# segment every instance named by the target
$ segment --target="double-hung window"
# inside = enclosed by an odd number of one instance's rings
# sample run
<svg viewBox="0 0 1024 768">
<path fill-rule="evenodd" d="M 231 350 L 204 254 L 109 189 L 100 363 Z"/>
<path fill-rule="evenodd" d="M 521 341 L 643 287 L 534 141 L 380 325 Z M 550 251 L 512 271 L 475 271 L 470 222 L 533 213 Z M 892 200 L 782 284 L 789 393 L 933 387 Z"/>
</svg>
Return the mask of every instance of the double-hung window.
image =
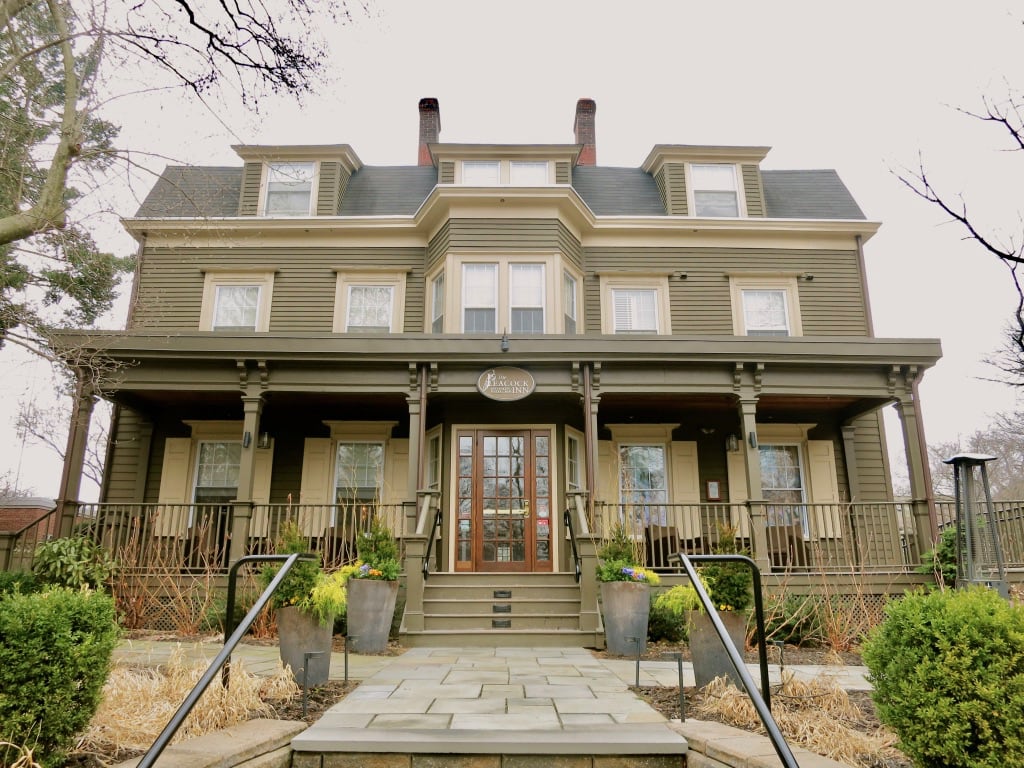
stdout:
<svg viewBox="0 0 1024 768">
<path fill-rule="evenodd" d="M 215 291 L 212 330 L 256 330 L 260 304 L 261 286 L 257 285 L 217 285 Z"/>
<path fill-rule="evenodd" d="M 748 336 L 790 336 L 786 291 L 782 289 L 742 289 L 742 298 L 744 325 Z"/>
<path fill-rule="evenodd" d="M 465 263 L 463 267 L 463 331 L 467 333 L 495 333 L 497 329 L 498 273 L 498 265 L 493 263 Z"/>
<path fill-rule="evenodd" d="M 692 191 L 694 215 L 698 217 L 739 217 L 739 200 L 736 167 L 730 164 L 690 164 L 690 184 Z"/>
<path fill-rule="evenodd" d="M 381 501 L 384 464 L 384 444 L 380 442 L 342 442 L 338 443 L 335 468 L 335 503 L 356 502 L 377 502 Z"/>
<path fill-rule="evenodd" d="M 767 516 L 769 525 L 800 525 L 805 534 L 807 530 L 804 475 L 801 459 L 800 445 L 794 444 L 761 444 L 758 451 L 761 473 L 763 497 L 767 504 Z"/>
<path fill-rule="evenodd" d="M 514 263 L 509 266 L 510 320 L 510 332 L 521 334 L 544 333 L 544 306 L 545 302 L 544 265 L 536 263 L 518 264 Z"/>
<path fill-rule="evenodd" d="M 315 164 L 311 162 L 277 162 L 268 164 L 267 169 L 264 214 L 270 216 L 305 216 L 311 214 L 313 182 L 315 174 Z"/>
<path fill-rule="evenodd" d="M 431 323 L 430 328 L 432 333 L 444 333 L 445 303 L 445 275 L 443 271 L 433 279 L 431 286 Z"/>
<path fill-rule="evenodd" d="M 333 332 L 362 333 L 389 333 L 403 331 L 405 274 L 386 271 L 352 271 L 338 268 Z"/>
<path fill-rule="evenodd" d="M 269 330 L 270 309 L 274 279 L 274 272 L 257 270 L 232 272 L 211 269 L 205 272 L 203 296 L 201 305 L 199 327 L 205 331 L 253 331 L 264 332 Z"/>
<path fill-rule="evenodd" d="M 238 441 L 203 441 L 199 443 L 194 494 L 194 502 L 199 503 L 226 503 L 237 498 L 242 446 Z"/>
<path fill-rule="evenodd" d="M 625 517 L 635 527 L 650 525 L 667 525 L 668 483 L 665 446 L 654 444 L 640 445 L 619 445 L 619 494 Z"/>
<path fill-rule="evenodd" d="M 763 275 L 740 273 L 730 275 L 734 331 L 736 335 L 777 337 L 798 336 L 803 335 L 799 307 L 799 294 L 796 276 Z"/>
<path fill-rule="evenodd" d="M 564 319 L 564 332 L 567 334 L 575 334 L 577 331 L 577 294 L 578 280 L 567 271 L 563 273 L 563 297 Z"/>
<path fill-rule="evenodd" d="M 612 289 L 612 295 L 614 311 L 614 332 L 618 334 L 641 333 L 658 333 L 658 320 L 657 293 L 656 289 L 636 288 Z"/>
</svg>

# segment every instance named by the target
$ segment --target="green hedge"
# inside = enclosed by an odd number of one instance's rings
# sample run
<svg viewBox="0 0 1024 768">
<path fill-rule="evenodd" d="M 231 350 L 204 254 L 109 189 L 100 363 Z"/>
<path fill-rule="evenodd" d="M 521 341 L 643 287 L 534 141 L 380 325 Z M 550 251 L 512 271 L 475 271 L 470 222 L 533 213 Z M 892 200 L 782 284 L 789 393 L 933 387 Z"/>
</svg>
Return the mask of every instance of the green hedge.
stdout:
<svg viewBox="0 0 1024 768">
<path fill-rule="evenodd" d="M 886 620 L 872 632 L 863 648 L 863 658 L 870 671 L 878 717 L 898 734 L 901 749 L 921 768 L 999 768 L 1024 765 L 1024 607 L 1010 605 L 991 589 L 975 588 L 971 590 L 914 592 L 886 606 Z"/>
<path fill-rule="evenodd" d="M 47 768 L 60 765 L 76 734 L 85 728 L 98 706 L 118 636 L 114 603 L 111 597 L 99 592 L 56 589 L 29 595 L 14 594 L 0 598 L 0 740 L 31 748 L 36 758 Z M 7 755 L 0 749 L 0 764 L 7 764 Z"/>
</svg>

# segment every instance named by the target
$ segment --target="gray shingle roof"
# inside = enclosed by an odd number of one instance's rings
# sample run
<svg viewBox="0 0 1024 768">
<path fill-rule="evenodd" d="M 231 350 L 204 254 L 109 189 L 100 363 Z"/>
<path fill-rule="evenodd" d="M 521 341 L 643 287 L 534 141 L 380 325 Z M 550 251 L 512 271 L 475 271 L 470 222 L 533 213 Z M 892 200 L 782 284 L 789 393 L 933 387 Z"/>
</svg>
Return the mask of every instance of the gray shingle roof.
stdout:
<svg viewBox="0 0 1024 768">
<path fill-rule="evenodd" d="M 617 168 L 593 166 L 577 166 L 572 172 L 573 187 L 596 215 L 665 215 L 665 209 L 653 177 L 638 168 Z"/>
<path fill-rule="evenodd" d="M 410 215 L 414 213 L 437 183 L 437 170 L 432 166 L 372 167 L 364 166 L 350 178 L 341 206 L 340 214 L 358 216 L 393 215 Z"/>
<path fill-rule="evenodd" d="M 167 166 L 135 215 L 140 218 L 181 217 L 220 217 L 237 215 L 242 175 L 242 167 L 213 167 Z"/>
<path fill-rule="evenodd" d="M 206 167 L 168 166 L 159 178 L 135 215 L 140 218 L 181 217 L 237 217 L 242 171 L 241 167 Z M 865 219 L 863 213 L 834 170 L 763 170 L 762 175 L 767 215 L 773 218 L 830 219 Z M 342 202 L 340 215 L 348 216 L 413 215 L 437 183 L 437 170 L 430 166 L 370 167 L 362 168 L 351 177 Z M 596 215 L 658 216 L 666 214 L 653 177 L 638 168 L 581 166 L 573 169 L 573 187 Z"/>
<path fill-rule="evenodd" d="M 762 170 L 762 180 L 768 217 L 777 218 L 838 219 L 865 219 L 864 215 L 850 193 L 834 170 Z"/>
</svg>

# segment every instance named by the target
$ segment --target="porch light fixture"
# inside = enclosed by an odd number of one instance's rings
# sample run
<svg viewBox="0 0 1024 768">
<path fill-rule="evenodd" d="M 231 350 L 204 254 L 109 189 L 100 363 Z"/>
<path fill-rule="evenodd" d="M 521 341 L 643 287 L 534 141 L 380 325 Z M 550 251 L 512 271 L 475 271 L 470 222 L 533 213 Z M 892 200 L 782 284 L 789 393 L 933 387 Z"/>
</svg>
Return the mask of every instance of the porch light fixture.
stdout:
<svg viewBox="0 0 1024 768">
<path fill-rule="evenodd" d="M 728 434 L 726 441 L 726 448 L 728 452 L 733 453 L 737 452 L 739 450 L 739 446 L 738 437 L 734 434 Z"/>
<path fill-rule="evenodd" d="M 270 447 L 270 437 L 267 432 L 263 432 L 259 434 L 257 442 L 257 447 L 261 449 L 266 449 Z"/>
<path fill-rule="evenodd" d="M 755 431 L 750 431 L 748 435 L 748 440 L 749 444 L 752 449 L 758 449 L 758 443 L 756 433 Z"/>
<path fill-rule="evenodd" d="M 249 448 L 252 440 L 251 433 L 252 432 L 246 431 L 243 433 L 242 444 L 242 448 Z"/>
<path fill-rule="evenodd" d="M 800 276 L 806 281 L 813 281 L 814 279 L 814 274 L 810 273 L 804 273 Z"/>
<path fill-rule="evenodd" d="M 510 347 L 507 331 L 504 331 L 502 336 L 500 348 L 502 352 L 508 352 Z"/>
</svg>

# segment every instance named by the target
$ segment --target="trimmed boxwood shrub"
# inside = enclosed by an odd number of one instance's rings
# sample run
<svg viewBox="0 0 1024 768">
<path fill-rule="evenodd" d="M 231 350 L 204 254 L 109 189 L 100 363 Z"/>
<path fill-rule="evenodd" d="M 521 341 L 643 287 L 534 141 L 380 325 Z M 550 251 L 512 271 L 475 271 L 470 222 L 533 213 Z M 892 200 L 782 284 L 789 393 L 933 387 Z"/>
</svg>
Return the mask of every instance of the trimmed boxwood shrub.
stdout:
<svg viewBox="0 0 1024 768">
<path fill-rule="evenodd" d="M 33 573 L 28 571 L 19 571 L 15 572 L 7 571 L 0 571 L 0 596 L 16 592 L 23 594 L 27 594 L 39 591 L 40 587 Z"/>
<path fill-rule="evenodd" d="M 98 706 L 118 636 L 114 603 L 111 597 L 100 592 L 55 589 L 35 594 L 13 594 L 0 598 L 0 740 L 32 749 L 35 757 L 47 768 L 60 765 L 76 734 L 85 728 Z M 7 754 L 0 748 L 0 764 L 7 764 Z"/>
<path fill-rule="evenodd" d="M 1010 605 L 992 590 L 980 587 L 967 590 L 914 592 L 886 606 L 886 619 L 870 635 L 862 650 L 874 688 L 872 695 L 880 720 L 892 728 L 900 738 L 900 748 L 921 768 L 1001 768 L 1024 765 L 1024 607 Z"/>
</svg>

